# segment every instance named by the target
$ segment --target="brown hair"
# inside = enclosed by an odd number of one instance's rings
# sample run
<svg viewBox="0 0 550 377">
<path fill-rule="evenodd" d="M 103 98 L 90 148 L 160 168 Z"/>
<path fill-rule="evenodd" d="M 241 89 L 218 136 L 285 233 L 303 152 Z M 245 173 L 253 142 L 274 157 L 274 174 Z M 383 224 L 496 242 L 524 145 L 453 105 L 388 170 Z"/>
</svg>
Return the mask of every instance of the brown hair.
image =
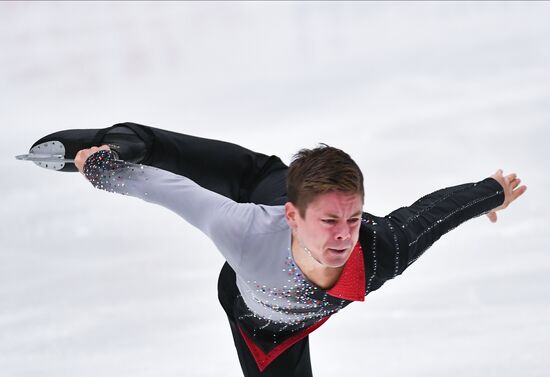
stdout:
<svg viewBox="0 0 550 377">
<path fill-rule="evenodd" d="M 287 174 L 287 188 L 288 200 L 298 208 L 301 217 L 305 218 L 306 208 L 314 199 L 317 195 L 336 191 L 360 194 L 362 202 L 364 198 L 363 174 L 357 165 L 348 154 L 341 150 L 322 143 L 317 147 L 313 149 L 302 149 L 294 155 Z"/>
</svg>

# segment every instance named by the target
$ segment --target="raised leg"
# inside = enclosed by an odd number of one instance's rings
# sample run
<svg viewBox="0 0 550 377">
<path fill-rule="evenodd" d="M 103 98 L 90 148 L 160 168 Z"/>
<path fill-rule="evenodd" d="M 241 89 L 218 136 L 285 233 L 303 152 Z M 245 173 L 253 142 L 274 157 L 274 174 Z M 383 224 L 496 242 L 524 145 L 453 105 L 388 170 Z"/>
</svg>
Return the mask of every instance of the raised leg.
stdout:
<svg viewBox="0 0 550 377">
<path fill-rule="evenodd" d="M 202 186 L 239 202 L 253 202 L 259 204 L 283 204 L 286 200 L 286 174 L 287 166 L 276 156 L 269 156 L 255 152 L 235 144 L 221 141 L 192 136 L 134 123 L 120 123 L 101 131 L 105 135 L 111 128 L 126 126 L 138 134 L 145 142 L 147 151 L 141 163 L 170 171 L 177 174 L 186 176 Z M 104 135 L 98 135 L 99 140 Z"/>
</svg>

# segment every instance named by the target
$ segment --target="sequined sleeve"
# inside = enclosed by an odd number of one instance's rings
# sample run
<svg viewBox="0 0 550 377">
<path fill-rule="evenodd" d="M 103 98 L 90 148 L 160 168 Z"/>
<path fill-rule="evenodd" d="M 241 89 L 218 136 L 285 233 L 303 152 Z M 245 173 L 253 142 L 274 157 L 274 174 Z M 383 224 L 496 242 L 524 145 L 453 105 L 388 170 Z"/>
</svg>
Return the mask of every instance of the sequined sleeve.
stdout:
<svg viewBox="0 0 550 377">
<path fill-rule="evenodd" d="M 228 198 L 203 188 L 188 178 L 154 167 L 117 160 L 112 152 L 102 150 L 91 155 L 86 161 L 84 167 L 84 174 L 94 187 L 107 191 L 135 197 L 160 205 L 174 212 L 206 234 L 215 244 L 225 258 L 234 268 L 238 268 L 242 255 L 242 243 L 256 213 L 261 210 L 258 206 L 248 203 L 237 203 Z"/>
<path fill-rule="evenodd" d="M 504 194 L 502 186 L 492 178 L 487 178 L 479 182 L 463 184 L 438 190 L 421 198 L 408 207 L 402 207 L 379 219 L 380 226 L 384 231 L 378 232 L 385 237 L 379 237 L 381 242 L 385 242 L 387 250 L 392 250 L 392 252 L 385 253 L 388 279 L 402 273 L 411 264 L 415 261 L 437 240 L 446 233 L 468 220 L 485 214 L 502 204 L 504 200 Z"/>
</svg>

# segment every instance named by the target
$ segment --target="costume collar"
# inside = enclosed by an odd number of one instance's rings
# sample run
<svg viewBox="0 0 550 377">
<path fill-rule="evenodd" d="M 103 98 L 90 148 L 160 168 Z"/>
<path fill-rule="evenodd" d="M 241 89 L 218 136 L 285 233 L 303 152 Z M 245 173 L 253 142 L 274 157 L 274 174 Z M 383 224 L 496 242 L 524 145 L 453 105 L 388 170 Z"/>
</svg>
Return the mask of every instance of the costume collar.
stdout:
<svg viewBox="0 0 550 377">
<path fill-rule="evenodd" d="M 344 267 L 339 279 L 336 283 L 327 293 L 332 296 L 338 298 L 353 301 L 364 301 L 365 297 L 365 273 L 363 252 L 359 242 L 357 242 L 349 258 Z"/>
</svg>

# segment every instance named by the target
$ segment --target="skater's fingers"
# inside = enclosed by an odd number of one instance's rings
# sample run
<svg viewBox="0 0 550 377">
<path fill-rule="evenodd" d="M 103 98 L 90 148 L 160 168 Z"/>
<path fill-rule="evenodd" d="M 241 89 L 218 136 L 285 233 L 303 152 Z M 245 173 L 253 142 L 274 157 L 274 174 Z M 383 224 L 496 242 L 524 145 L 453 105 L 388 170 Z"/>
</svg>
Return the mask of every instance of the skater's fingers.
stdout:
<svg viewBox="0 0 550 377">
<path fill-rule="evenodd" d="M 110 150 L 110 147 L 105 144 L 98 147 L 99 146 L 92 146 L 91 148 L 83 149 L 77 152 L 76 157 L 75 155 L 74 163 L 78 170 L 80 172 L 83 174 L 84 165 L 86 160 L 93 154 L 101 150 Z"/>
<path fill-rule="evenodd" d="M 77 152 L 76 157 L 75 155 L 74 163 L 77 168 L 79 172 L 83 174 L 83 170 L 84 164 L 87 158 L 98 150 L 98 148 L 96 147 L 91 147 L 93 148 L 83 149 Z M 96 150 L 93 149 L 95 148 Z"/>
<path fill-rule="evenodd" d="M 97 149 L 100 150 L 110 150 L 110 149 L 109 145 L 105 144 L 103 145 L 102 145 Z"/>
<path fill-rule="evenodd" d="M 77 168 L 79 172 L 83 173 L 83 165 L 86 158 L 86 152 L 89 151 L 85 149 L 77 152 L 76 157 L 75 155 L 74 163 Z"/>
<path fill-rule="evenodd" d="M 89 150 L 88 149 L 85 149 L 78 151 L 75 157 L 74 162 L 75 160 L 75 165 L 79 162 L 86 159 L 85 158 L 85 157 Z"/>
<path fill-rule="evenodd" d="M 508 182 L 502 174 L 502 169 L 498 169 L 492 176 L 491 174 L 491 178 L 495 179 L 502 187 L 505 190 L 505 192 L 508 185 Z"/>
<path fill-rule="evenodd" d="M 504 178 L 509 182 L 511 182 L 515 180 L 517 176 L 517 174 L 515 173 L 513 173 L 508 175 Z"/>
<path fill-rule="evenodd" d="M 526 189 L 527 191 L 527 186 L 523 185 L 516 189 L 512 192 L 512 196 L 510 202 L 512 202 L 518 198 L 520 196 L 525 193 Z"/>
</svg>

